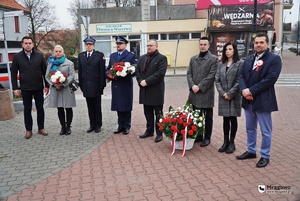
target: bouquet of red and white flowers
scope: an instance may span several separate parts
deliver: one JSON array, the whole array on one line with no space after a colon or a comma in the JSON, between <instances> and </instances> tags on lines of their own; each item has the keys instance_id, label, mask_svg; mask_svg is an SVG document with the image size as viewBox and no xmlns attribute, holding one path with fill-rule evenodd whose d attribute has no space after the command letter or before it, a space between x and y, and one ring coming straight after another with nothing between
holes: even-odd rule
<instances>
[{"instance_id":1,"label":"bouquet of red and white flowers","mask_svg":"<svg viewBox=\"0 0 300 201\"><path fill-rule=\"evenodd\" d=\"M115 62L114 64L109 70L107 77L110 80L116 80L118 76L119 77L124 77L128 75L129 74L134 75L135 71L135 65L131 65L130 62Z\"/></svg>"},{"instance_id":2,"label":"bouquet of red and white flowers","mask_svg":"<svg viewBox=\"0 0 300 201\"><path fill-rule=\"evenodd\" d=\"M58 71L52 72L50 74L50 81L55 84L61 83L62 84L66 82L67 78L67 76L60 71L56 70Z\"/></svg>"}]
</instances>

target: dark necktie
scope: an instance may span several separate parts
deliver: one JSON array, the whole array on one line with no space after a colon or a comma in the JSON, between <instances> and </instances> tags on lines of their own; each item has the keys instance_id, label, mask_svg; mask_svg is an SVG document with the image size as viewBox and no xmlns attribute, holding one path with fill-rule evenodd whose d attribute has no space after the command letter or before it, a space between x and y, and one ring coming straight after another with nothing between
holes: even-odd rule
<instances>
[{"instance_id":1,"label":"dark necktie","mask_svg":"<svg viewBox=\"0 0 300 201\"><path fill-rule=\"evenodd\" d=\"M89 59L91 55L90 56L90 52L89 54L88 52L87 59Z\"/></svg>"},{"instance_id":2,"label":"dark necktie","mask_svg":"<svg viewBox=\"0 0 300 201\"><path fill-rule=\"evenodd\" d=\"M121 55L122 54L118 53L118 61L120 59Z\"/></svg>"}]
</instances>

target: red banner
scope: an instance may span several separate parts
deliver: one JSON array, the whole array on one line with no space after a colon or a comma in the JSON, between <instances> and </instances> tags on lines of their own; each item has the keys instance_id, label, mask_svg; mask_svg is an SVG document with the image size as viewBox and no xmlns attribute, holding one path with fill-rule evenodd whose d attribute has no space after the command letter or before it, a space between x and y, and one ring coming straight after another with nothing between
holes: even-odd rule
<instances>
[{"instance_id":1,"label":"red banner","mask_svg":"<svg viewBox=\"0 0 300 201\"><path fill-rule=\"evenodd\" d=\"M197 9L208 9L210 5L211 6L216 6L233 5L254 5L254 0L197 0ZM267 4L265 3L273 2L273 0L257 0L257 3L260 4Z\"/></svg>"}]
</instances>

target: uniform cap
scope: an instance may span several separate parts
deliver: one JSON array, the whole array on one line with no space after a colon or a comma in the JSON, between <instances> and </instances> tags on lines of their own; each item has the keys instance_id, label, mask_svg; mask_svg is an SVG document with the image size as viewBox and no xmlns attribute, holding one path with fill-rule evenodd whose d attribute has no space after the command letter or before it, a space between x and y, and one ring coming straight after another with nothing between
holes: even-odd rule
<instances>
[{"instance_id":1,"label":"uniform cap","mask_svg":"<svg viewBox=\"0 0 300 201\"><path fill-rule=\"evenodd\" d=\"M82 41L85 43L88 43L95 44L95 39L92 38L92 37L88 37Z\"/></svg>"},{"instance_id":2,"label":"uniform cap","mask_svg":"<svg viewBox=\"0 0 300 201\"><path fill-rule=\"evenodd\" d=\"M124 37L120 36L116 36L116 43L123 43L127 44L128 42Z\"/></svg>"}]
</instances>

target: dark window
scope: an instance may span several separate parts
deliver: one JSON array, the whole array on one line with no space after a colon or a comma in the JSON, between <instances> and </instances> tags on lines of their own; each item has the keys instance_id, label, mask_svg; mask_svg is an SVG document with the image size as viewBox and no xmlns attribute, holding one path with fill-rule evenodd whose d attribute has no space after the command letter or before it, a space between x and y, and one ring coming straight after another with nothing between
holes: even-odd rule
<instances>
[{"instance_id":1,"label":"dark window","mask_svg":"<svg viewBox=\"0 0 300 201\"><path fill-rule=\"evenodd\" d=\"M167 34L161 34L161 40L167 40Z\"/></svg>"},{"instance_id":2,"label":"dark window","mask_svg":"<svg viewBox=\"0 0 300 201\"><path fill-rule=\"evenodd\" d=\"M153 39L158 40L158 34L149 34L149 39Z\"/></svg>"},{"instance_id":3,"label":"dark window","mask_svg":"<svg viewBox=\"0 0 300 201\"><path fill-rule=\"evenodd\" d=\"M201 37L201 33L192 33L191 36L192 39L200 39Z\"/></svg>"},{"instance_id":4,"label":"dark window","mask_svg":"<svg viewBox=\"0 0 300 201\"><path fill-rule=\"evenodd\" d=\"M19 18L19 16L14 16L15 30L16 33L19 33L20 31Z\"/></svg>"},{"instance_id":5,"label":"dark window","mask_svg":"<svg viewBox=\"0 0 300 201\"><path fill-rule=\"evenodd\" d=\"M140 35L129 35L129 39L140 39Z\"/></svg>"},{"instance_id":6,"label":"dark window","mask_svg":"<svg viewBox=\"0 0 300 201\"><path fill-rule=\"evenodd\" d=\"M178 34L169 34L169 40L177 40L179 36L181 40L182 39L189 39L189 33L182 33Z\"/></svg>"}]
</instances>

